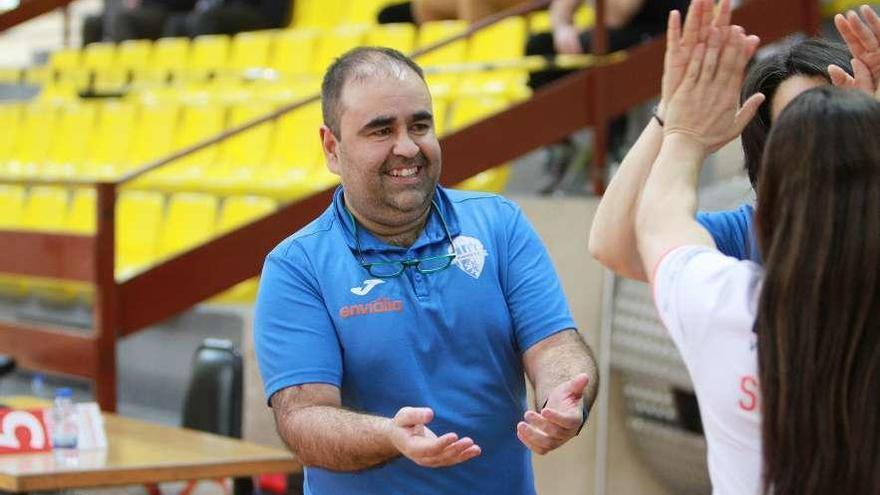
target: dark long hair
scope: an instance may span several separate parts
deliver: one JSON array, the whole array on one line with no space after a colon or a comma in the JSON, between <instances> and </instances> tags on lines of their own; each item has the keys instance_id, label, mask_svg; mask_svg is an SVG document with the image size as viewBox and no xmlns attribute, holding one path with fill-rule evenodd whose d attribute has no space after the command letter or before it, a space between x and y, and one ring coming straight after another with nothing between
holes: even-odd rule
<instances>
[{"instance_id":1,"label":"dark long hair","mask_svg":"<svg viewBox=\"0 0 880 495\"><path fill-rule=\"evenodd\" d=\"M848 494L877 493L880 484L880 294L880 103L860 93L825 86L809 90L796 98L782 113L770 134L760 174L756 223L758 240L765 259L765 274L756 322L763 417L762 432L765 490L775 495Z\"/></svg>"},{"instance_id":2,"label":"dark long hair","mask_svg":"<svg viewBox=\"0 0 880 495\"><path fill-rule=\"evenodd\" d=\"M812 38L797 42L765 59L756 62L749 70L742 89L741 100L744 101L757 92L763 93L767 97L753 120L747 125L742 134L742 143L745 159L745 167L754 188L757 186L760 165L766 140L771 126L771 111L772 101L777 89L781 83L792 76L823 77L830 83L830 77L827 72L827 67L831 64L835 64L852 74L851 55L845 45L819 38Z\"/></svg>"}]
</instances>

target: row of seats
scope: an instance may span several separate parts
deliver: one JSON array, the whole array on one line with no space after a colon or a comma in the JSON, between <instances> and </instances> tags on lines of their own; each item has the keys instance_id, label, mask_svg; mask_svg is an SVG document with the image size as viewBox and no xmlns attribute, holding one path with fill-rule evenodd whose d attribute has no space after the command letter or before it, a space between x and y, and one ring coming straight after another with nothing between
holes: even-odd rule
<instances>
[{"instance_id":1,"label":"row of seats","mask_svg":"<svg viewBox=\"0 0 880 495\"><path fill-rule=\"evenodd\" d=\"M122 191L119 196L116 213L116 273L118 279L126 279L158 261L194 247L217 235L222 234L274 211L278 205L273 199L257 196L232 196L224 198L204 193L180 193L168 195L149 191ZM96 201L94 188L69 189L61 187L45 186L26 187L0 184L0 229L47 231L87 234L94 234ZM18 298L28 292L56 302L70 302L78 298L89 299L92 288L85 284L3 275L0 279L0 293ZM237 300L250 299L254 293L240 289L236 291Z\"/></svg>"},{"instance_id":2,"label":"row of seats","mask_svg":"<svg viewBox=\"0 0 880 495\"><path fill-rule=\"evenodd\" d=\"M85 102L59 106L34 103L27 105L0 105L0 126L7 131L0 134L0 179L112 179L145 164L272 111L275 107L271 101L249 101L233 105L169 102L149 104L112 100L105 102ZM129 187L146 190L209 192L215 194L259 194L283 201L290 201L331 186L337 179L326 170L317 133L322 121L319 102L315 102L241 134L179 160L135 180ZM496 96L478 98L461 98L452 102L437 100L434 107L437 130L440 135L463 127L507 107L509 100Z\"/></svg>"},{"instance_id":3,"label":"row of seats","mask_svg":"<svg viewBox=\"0 0 880 495\"><path fill-rule=\"evenodd\" d=\"M460 21L442 21L424 24L419 30L410 24L393 24L374 26L349 26L328 30L312 29L248 32L231 37L220 35L200 36L191 41L185 38L166 38L153 42L141 39L119 43L94 43L81 50L71 49L54 52L44 70L34 69L25 74L29 82L49 86L59 86L54 91L66 90L71 95L91 89L104 94L159 86L166 84L197 83L212 80L270 79L290 84L315 84L332 61L344 52L361 45L388 46L406 53L466 31L467 25ZM470 39L462 39L416 59L423 67L448 66L465 62L515 61L522 58L527 34L526 21L515 16L479 32ZM481 87L491 80L493 85L524 84L526 71L506 69L462 76L464 87ZM439 74L429 76L440 91L448 92L459 78L459 74Z\"/></svg>"}]
</instances>

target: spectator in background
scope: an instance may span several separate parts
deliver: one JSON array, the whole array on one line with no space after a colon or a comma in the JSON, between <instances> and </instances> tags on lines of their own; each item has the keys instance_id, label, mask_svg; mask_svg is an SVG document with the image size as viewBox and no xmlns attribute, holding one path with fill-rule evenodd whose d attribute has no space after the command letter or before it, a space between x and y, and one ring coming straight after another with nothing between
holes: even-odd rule
<instances>
[{"instance_id":1,"label":"spectator in background","mask_svg":"<svg viewBox=\"0 0 880 495\"><path fill-rule=\"evenodd\" d=\"M291 12L291 0L198 0L193 10L187 13L171 17L165 29L165 36L183 36L192 37L209 34L221 34L232 35L239 32L266 29L280 28L289 24Z\"/></svg>"},{"instance_id":2,"label":"spectator in background","mask_svg":"<svg viewBox=\"0 0 880 495\"><path fill-rule=\"evenodd\" d=\"M690 0L606 0L605 5L605 24L608 29L608 50L612 52L629 48L663 33L666 27L668 14L674 8L684 13ZM580 31L574 24L575 12L584 0L554 0L549 7L553 31L531 35L527 43L525 55L544 55L550 57L560 54L574 54L589 53L592 49L593 30ZM560 185L568 169L575 152L572 139L566 139L549 148L546 166L550 176L550 182L540 189L542 193L551 193ZM609 135L609 149L612 157L621 154L627 124L625 117L619 117L611 123ZM531 73L528 85L536 90L570 73L563 70L544 70Z\"/></svg>"},{"instance_id":3,"label":"spectator in background","mask_svg":"<svg viewBox=\"0 0 880 495\"><path fill-rule=\"evenodd\" d=\"M415 1L396 4L385 7L379 14L378 21L382 23L408 22L419 24L431 21L460 19L472 23L516 5L524 3L524 0L413 0Z\"/></svg>"},{"instance_id":4,"label":"spectator in background","mask_svg":"<svg viewBox=\"0 0 880 495\"><path fill-rule=\"evenodd\" d=\"M106 4L104 13L99 16L88 16L83 23L83 45L99 41L119 42L132 39L144 39L155 40L161 37L193 37L206 34L223 34L232 35L239 32L283 27L289 23L291 8L291 0L126 0L122 5Z\"/></svg>"}]
</instances>

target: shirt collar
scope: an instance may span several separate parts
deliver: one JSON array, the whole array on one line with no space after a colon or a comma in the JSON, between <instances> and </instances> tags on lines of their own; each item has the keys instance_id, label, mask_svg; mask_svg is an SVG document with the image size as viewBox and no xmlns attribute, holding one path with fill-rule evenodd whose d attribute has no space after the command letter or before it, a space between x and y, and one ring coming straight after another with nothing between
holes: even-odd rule
<instances>
[{"instance_id":1,"label":"shirt collar","mask_svg":"<svg viewBox=\"0 0 880 495\"><path fill-rule=\"evenodd\" d=\"M372 235L363 225L358 224L357 231L362 252L374 251L381 252L397 252L404 253L409 250L416 250L428 245L440 242L446 242L446 235L437 210L446 222L450 234L454 239L460 232L460 224L453 204L450 200L446 191L438 185L432 198L439 208L432 210L428 217L425 227L413 245L409 248L405 248L388 244ZM343 187L339 186L336 190L333 197L333 210L347 244L353 251L356 247L354 235L353 217L347 213L344 204Z\"/></svg>"}]
</instances>

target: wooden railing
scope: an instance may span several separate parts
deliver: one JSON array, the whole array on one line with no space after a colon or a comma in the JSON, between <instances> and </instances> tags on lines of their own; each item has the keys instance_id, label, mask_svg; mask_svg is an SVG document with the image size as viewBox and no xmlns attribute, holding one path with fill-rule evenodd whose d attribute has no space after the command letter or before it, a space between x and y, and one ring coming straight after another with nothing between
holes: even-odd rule
<instances>
[{"instance_id":1,"label":"wooden railing","mask_svg":"<svg viewBox=\"0 0 880 495\"><path fill-rule=\"evenodd\" d=\"M116 181L87 184L97 190L97 230L95 236L0 231L0 272L93 282L95 286L94 327L88 332L13 323L0 323L0 352L14 355L22 367L69 374L94 380L96 398L104 410L116 410L116 340L181 312L206 299L259 274L266 253L280 241L321 213L331 201L332 189L280 207L276 212L167 260L127 280L117 281L114 275L115 201L120 186L139 176L231 136L274 119L318 98L314 97L293 104L164 159L148 164ZM443 182L450 185L560 139L581 128L591 125L598 132L593 144L600 164L604 159L604 141L601 137L608 121L658 94L665 41L658 39L630 50L624 61L583 70L537 91L530 99L441 139L444 158ZM795 32L816 33L819 21L819 4L812 0L752 0L734 12L734 21L761 37L765 44ZM460 36L467 36L510 15L516 15L545 4L545 0L485 20ZM598 175L594 175L594 186L599 192L605 186ZM58 184L83 187L82 183L54 181ZM603 12L603 1L597 0L597 12ZM434 49L456 40L459 36L436 45ZM597 33L604 33L599 15ZM595 173L604 175L604 168L594 167Z\"/></svg>"}]
</instances>

